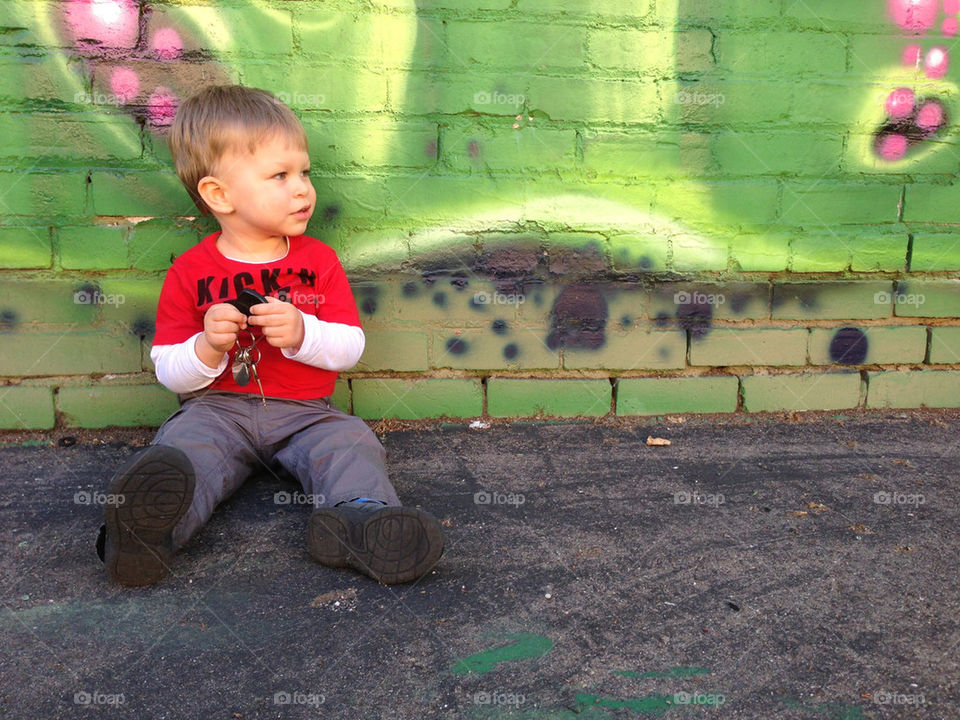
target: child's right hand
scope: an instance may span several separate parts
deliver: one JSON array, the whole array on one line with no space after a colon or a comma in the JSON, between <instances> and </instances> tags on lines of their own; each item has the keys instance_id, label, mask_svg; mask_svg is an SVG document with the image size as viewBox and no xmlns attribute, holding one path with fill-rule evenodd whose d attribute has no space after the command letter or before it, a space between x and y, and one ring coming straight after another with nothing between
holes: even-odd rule
<instances>
[{"instance_id":1,"label":"child's right hand","mask_svg":"<svg viewBox=\"0 0 960 720\"><path fill-rule=\"evenodd\" d=\"M224 303L220 303L209 307L204 316L204 334L198 338L196 348L199 358L210 367L217 367L224 353L228 352L236 343L239 332L247 327L247 320L245 315L232 305Z\"/></svg>"}]
</instances>

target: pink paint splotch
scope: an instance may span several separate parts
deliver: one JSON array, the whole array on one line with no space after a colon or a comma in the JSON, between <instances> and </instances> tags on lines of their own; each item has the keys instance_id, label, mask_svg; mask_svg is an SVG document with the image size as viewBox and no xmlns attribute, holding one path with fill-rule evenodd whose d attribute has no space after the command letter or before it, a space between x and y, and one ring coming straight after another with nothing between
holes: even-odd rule
<instances>
[{"instance_id":1,"label":"pink paint splotch","mask_svg":"<svg viewBox=\"0 0 960 720\"><path fill-rule=\"evenodd\" d=\"M900 87L890 93L883 104L887 118L884 123L875 133L874 150L877 156L886 162L895 162L906 158L912 150L919 147L946 127L948 120L944 104L937 98L920 98L918 88ZM936 27L943 38L951 38L957 35L959 25L957 15L960 11L960 0L888 0L887 7L890 18L907 35L930 37ZM934 40L925 50L923 42L908 42L901 55L901 63L915 72L918 84L925 80L940 80L946 76L950 68L950 51L947 46Z\"/></svg>"},{"instance_id":2,"label":"pink paint splotch","mask_svg":"<svg viewBox=\"0 0 960 720\"><path fill-rule=\"evenodd\" d=\"M73 42L79 44L94 44L104 48L133 49L138 42L140 9L138 4L133 0L68 0L64 9L65 20Z\"/></svg>"}]
</instances>

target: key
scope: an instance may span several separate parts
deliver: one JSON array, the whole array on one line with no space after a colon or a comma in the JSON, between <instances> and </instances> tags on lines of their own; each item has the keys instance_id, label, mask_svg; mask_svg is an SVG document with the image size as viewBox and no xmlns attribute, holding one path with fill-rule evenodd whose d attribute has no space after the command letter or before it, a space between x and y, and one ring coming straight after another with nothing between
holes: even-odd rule
<instances>
[{"instance_id":1,"label":"key","mask_svg":"<svg viewBox=\"0 0 960 720\"><path fill-rule=\"evenodd\" d=\"M254 379L256 380L261 396L265 410L267 409L266 401L262 386L257 370L257 363L252 363L250 367Z\"/></svg>"}]
</instances>

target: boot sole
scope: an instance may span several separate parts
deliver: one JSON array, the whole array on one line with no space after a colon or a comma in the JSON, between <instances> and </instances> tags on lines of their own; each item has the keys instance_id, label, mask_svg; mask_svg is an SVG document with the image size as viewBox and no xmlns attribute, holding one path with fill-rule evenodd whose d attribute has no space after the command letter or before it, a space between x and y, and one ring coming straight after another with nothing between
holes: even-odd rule
<instances>
[{"instance_id":1,"label":"boot sole","mask_svg":"<svg viewBox=\"0 0 960 720\"><path fill-rule=\"evenodd\" d=\"M159 582L168 575L173 554L172 531L189 509L195 491L195 478L191 463L183 452L171 447L156 445L134 457L119 470L110 487L110 493L123 501L105 506L106 537L104 559L108 575L114 582L128 586L144 586Z\"/></svg>"},{"instance_id":2,"label":"boot sole","mask_svg":"<svg viewBox=\"0 0 960 720\"><path fill-rule=\"evenodd\" d=\"M370 513L351 538L349 521L345 514L333 508L313 511L308 526L308 550L317 561L328 567L351 567L384 584L398 584L412 581L424 575L432 569L443 553L444 538L438 522L428 513L412 508L390 506Z\"/></svg>"}]
</instances>

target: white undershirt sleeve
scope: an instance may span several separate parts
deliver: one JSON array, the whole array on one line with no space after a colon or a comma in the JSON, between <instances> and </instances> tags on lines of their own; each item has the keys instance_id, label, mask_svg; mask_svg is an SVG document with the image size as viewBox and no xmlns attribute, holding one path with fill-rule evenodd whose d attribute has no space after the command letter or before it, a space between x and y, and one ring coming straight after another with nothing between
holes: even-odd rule
<instances>
[{"instance_id":1,"label":"white undershirt sleeve","mask_svg":"<svg viewBox=\"0 0 960 720\"><path fill-rule=\"evenodd\" d=\"M155 373L159 382L173 392L178 393L194 392L207 386L222 373L227 364L229 355L225 354L217 368L211 368L200 360L195 349L196 341L201 331L182 343L169 345L153 345L150 356L155 368Z\"/></svg>"},{"instance_id":2,"label":"white undershirt sleeve","mask_svg":"<svg viewBox=\"0 0 960 720\"><path fill-rule=\"evenodd\" d=\"M287 349L282 349L283 356L313 366L334 371L344 371L350 369L359 361L365 346L365 338L362 328L348 324L328 322L301 311L304 324L304 339L298 352L292 353Z\"/></svg>"}]
</instances>

